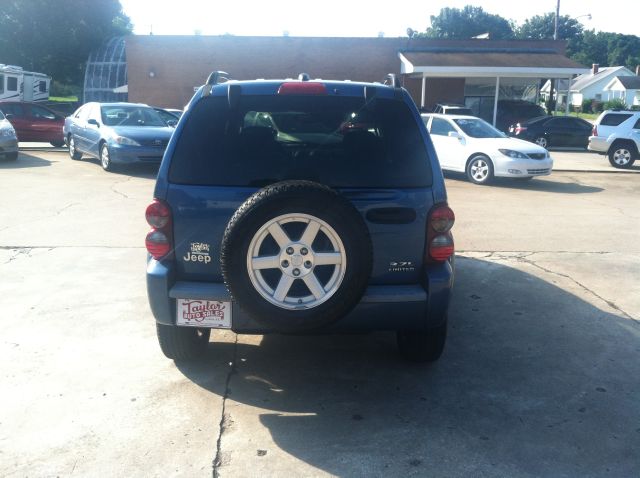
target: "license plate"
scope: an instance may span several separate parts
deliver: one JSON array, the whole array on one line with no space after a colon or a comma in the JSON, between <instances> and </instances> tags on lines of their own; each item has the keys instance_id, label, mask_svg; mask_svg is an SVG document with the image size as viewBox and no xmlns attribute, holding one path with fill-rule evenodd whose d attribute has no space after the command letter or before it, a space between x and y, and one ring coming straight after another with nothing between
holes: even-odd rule
<instances>
[{"instance_id":1,"label":"license plate","mask_svg":"<svg viewBox=\"0 0 640 478\"><path fill-rule=\"evenodd\" d=\"M186 326L206 328L231 328L232 303L228 302L210 300L188 299L177 299L177 316L176 324L182 326Z\"/></svg>"}]
</instances>

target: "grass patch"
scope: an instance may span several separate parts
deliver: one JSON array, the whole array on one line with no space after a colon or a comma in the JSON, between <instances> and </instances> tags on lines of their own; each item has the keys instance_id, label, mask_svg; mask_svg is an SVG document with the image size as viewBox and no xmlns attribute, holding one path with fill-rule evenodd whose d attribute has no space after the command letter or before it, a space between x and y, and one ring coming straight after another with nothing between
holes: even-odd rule
<instances>
[{"instance_id":1,"label":"grass patch","mask_svg":"<svg viewBox=\"0 0 640 478\"><path fill-rule=\"evenodd\" d=\"M61 102L77 102L79 97L75 96L59 97L54 96L50 96L48 101Z\"/></svg>"},{"instance_id":2,"label":"grass patch","mask_svg":"<svg viewBox=\"0 0 640 478\"><path fill-rule=\"evenodd\" d=\"M569 115L570 116L581 118L587 120L596 120L600 114L601 113L584 113L570 112ZM565 116L565 115L564 111L555 111L553 116Z\"/></svg>"}]
</instances>

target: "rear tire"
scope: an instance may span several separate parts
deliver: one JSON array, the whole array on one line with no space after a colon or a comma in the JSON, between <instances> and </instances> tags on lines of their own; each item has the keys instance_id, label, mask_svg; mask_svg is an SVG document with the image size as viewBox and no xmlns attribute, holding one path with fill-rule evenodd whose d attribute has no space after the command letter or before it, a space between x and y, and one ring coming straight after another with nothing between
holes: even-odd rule
<instances>
[{"instance_id":1,"label":"rear tire","mask_svg":"<svg viewBox=\"0 0 640 478\"><path fill-rule=\"evenodd\" d=\"M65 144L63 140L58 140L60 141L51 141L50 144L55 147L58 148L63 147Z\"/></svg>"},{"instance_id":2,"label":"rear tire","mask_svg":"<svg viewBox=\"0 0 640 478\"><path fill-rule=\"evenodd\" d=\"M175 360L191 360L202 356L206 350L209 341L211 329L205 329L165 325L156 323L158 341L163 354L168 358Z\"/></svg>"},{"instance_id":3,"label":"rear tire","mask_svg":"<svg viewBox=\"0 0 640 478\"><path fill-rule=\"evenodd\" d=\"M82 157L82 153L80 152L76 149L75 140L73 136L74 135L69 135L68 138L69 150L69 154L72 160L80 160Z\"/></svg>"},{"instance_id":4,"label":"rear tire","mask_svg":"<svg viewBox=\"0 0 640 478\"><path fill-rule=\"evenodd\" d=\"M441 326L422 331L404 330L397 331L397 343L399 351L402 357L410 361L423 363L428 362L434 362L438 360L442 354L446 340L447 332L447 318Z\"/></svg>"},{"instance_id":5,"label":"rear tire","mask_svg":"<svg viewBox=\"0 0 640 478\"><path fill-rule=\"evenodd\" d=\"M614 167L620 169L628 169L633 165L638 154L635 146L627 142L617 142L613 144L608 153L609 162Z\"/></svg>"}]
</instances>

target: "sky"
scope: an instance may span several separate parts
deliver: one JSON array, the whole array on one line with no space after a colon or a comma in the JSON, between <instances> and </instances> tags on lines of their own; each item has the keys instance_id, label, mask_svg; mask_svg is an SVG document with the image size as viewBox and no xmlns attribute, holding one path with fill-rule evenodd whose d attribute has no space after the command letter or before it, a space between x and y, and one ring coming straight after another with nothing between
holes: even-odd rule
<instances>
[{"instance_id":1,"label":"sky","mask_svg":"<svg viewBox=\"0 0 640 478\"><path fill-rule=\"evenodd\" d=\"M231 34L241 36L253 35L282 36L285 32L292 36L351 36L374 37L383 34L387 37L405 36L408 27L423 32L430 24L430 15L437 15L442 7L461 8L468 4L480 6L487 12L497 14L521 24L527 18L556 10L556 0L476 0L406 0L402 1L342 0L279 0L275 1L255 0L233 1L198 0L120 0L124 10L134 24L134 34L178 35L214 35ZM640 0L561 0L560 14L572 16L582 22L585 28L619 33L640 35L637 19L640 17ZM592 20L587 19L586 14L592 14Z\"/></svg>"}]
</instances>

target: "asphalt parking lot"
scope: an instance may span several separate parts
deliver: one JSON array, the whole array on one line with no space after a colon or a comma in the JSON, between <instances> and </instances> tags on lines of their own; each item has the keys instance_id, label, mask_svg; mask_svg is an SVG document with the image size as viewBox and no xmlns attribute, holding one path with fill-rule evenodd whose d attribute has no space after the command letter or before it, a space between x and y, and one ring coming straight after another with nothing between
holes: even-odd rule
<instances>
[{"instance_id":1,"label":"asphalt parking lot","mask_svg":"<svg viewBox=\"0 0 640 478\"><path fill-rule=\"evenodd\" d=\"M556 164L594 157L598 168L571 168L526 182L500 180L490 187L473 186L458 175L446 175L450 204L456 213L457 270L449 340L441 361L430 367L407 364L397 357L393 335L299 337L287 336L237 336L228 332L215 333L206 358L198 364L175 364L161 356L145 290L144 210L152 195L155 170L143 167L113 174L103 172L95 160L71 161L63 150L35 149L23 151L17 163L0 162L0 290L3 326L0 355L3 394L0 398L0 476L487 476L632 477L640 473L640 175L613 171L602 156L555 152Z\"/></svg>"}]
</instances>

